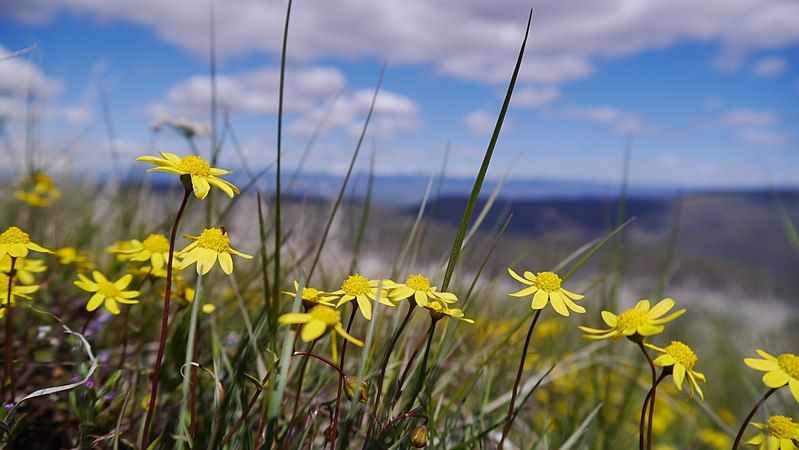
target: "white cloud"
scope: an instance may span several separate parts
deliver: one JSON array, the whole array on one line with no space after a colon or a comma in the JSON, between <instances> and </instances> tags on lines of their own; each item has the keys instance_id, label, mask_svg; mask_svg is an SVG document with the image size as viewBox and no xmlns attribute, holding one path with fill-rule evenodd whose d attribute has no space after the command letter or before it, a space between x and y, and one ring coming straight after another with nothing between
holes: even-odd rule
<instances>
[{"instance_id":1,"label":"white cloud","mask_svg":"<svg viewBox=\"0 0 799 450\"><path fill-rule=\"evenodd\" d=\"M512 103L514 106L525 107L537 107L545 105L557 100L561 97L561 92L557 87L551 86L537 88L535 87L523 87L515 91L512 97Z\"/></svg>"},{"instance_id":2,"label":"white cloud","mask_svg":"<svg viewBox=\"0 0 799 450\"><path fill-rule=\"evenodd\" d=\"M489 82L506 82L516 56L530 2L523 0L488 2L481 0L408 0L400 2L393 0L308 0L294 4L289 36L289 57L306 62L332 58L386 58L396 65L431 64L436 72L459 78ZM526 59L519 80L543 83L554 83L587 77L594 72L593 60L599 57L620 57L647 50L663 48L685 41L721 43L724 64L739 63L751 50L779 48L799 42L799 3L785 0L667 1L589 0L578 3L549 0L536 3L534 21ZM151 28L160 38L197 55L207 55L208 4L189 0L121 2L104 0L53 0L45 2L7 0L0 5L0 13L21 20L40 23L51 20L62 10L100 21L123 21ZM235 0L217 4L216 17L219 52L223 57L258 52L279 53L285 6L284 0Z\"/></svg>"},{"instance_id":3,"label":"white cloud","mask_svg":"<svg viewBox=\"0 0 799 450\"><path fill-rule=\"evenodd\" d=\"M748 126L762 126L776 124L780 119L779 115L776 111L770 110L764 110L744 108L736 108L728 111L721 115L717 121L721 125L737 127Z\"/></svg>"},{"instance_id":4,"label":"white cloud","mask_svg":"<svg viewBox=\"0 0 799 450\"><path fill-rule=\"evenodd\" d=\"M558 113L565 117L608 126L614 131L621 134L639 133L644 131L646 127L644 122L637 114L620 110L616 108L608 106L565 106Z\"/></svg>"},{"instance_id":5,"label":"white cloud","mask_svg":"<svg viewBox=\"0 0 799 450\"><path fill-rule=\"evenodd\" d=\"M761 148L764 147L781 147L785 146L791 142L791 136L787 133L780 131L768 129L752 127L748 127L736 131L735 136L736 141L742 145Z\"/></svg>"},{"instance_id":6,"label":"white cloud","mask_svg":"<svg viewBox=\"0 0 799 450\"><path fill-rule=\"evenodd\" d=\"M48 99L55 97L63 90L63 83L59 80L50 77L45 74L35 65L24 57L16 57L3 60L0 60L0 96L25 96L31 89L37 97ZM6 48L0 44L0 56L14 52Z\"/></svg>"},{"instance_id":7,"label":"white cloud","mask_svg":"<svg viewBox=\"0 0 799 450\"><path fill-rule=\"evenodd\" d=\"M482 136L490 134L495 128L498 115L489 113L483 110L473 110L466 115L463 120L464 125L468 128L471 133ZM506 116L503 126L503 131L511 130L514 126L513 121Z\"/></svg>"},{"instance_id":8,"label":"white cloud","mask_svg":"<svg viewBox=\"0 0 799 450\"><path fill-rule=\"evenodd\" d=\"M765 77L769 77L781 75L788 69L788 63L784 58L777 56L773 56L771 57L763 58L753 64L752 73L758 76Z\"/></svg>"},{"instance_id":9,"label":"white cloud","mask_svg":"<svg viewBox=\"0 0 799 450\"><path fill-rule=\"evenodd\" d=\"M285 112L293 121L289 126L289 131L295 136L309 136L316 128L329 108L330 102L345 90L348 81L338 68L320 66L287 69L285 85ZM273 115L277 113L279 72L277 68L265 68L231 75L221 73L217 78L217 98L220 106L235 114ZM207 116L211 99L210 77L206 76L194 76L169 88L166 95L167 101L153 103L147 108L154 118L186 116L190 117ZM383 90L378 96L370 129L373 135L385 137L402 132L417 131L421 126L418 105L407 96ZM340 128L353 135L360 133L362 122L371 104L374 89L363 89L338 96L326 120L325 132Z\"/></svg>"}]
</instances>

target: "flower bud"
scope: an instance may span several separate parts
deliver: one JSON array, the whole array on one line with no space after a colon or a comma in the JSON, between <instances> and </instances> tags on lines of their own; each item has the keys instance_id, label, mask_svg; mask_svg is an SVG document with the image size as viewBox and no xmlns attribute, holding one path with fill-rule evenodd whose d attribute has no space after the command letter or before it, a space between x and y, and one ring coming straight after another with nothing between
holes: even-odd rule
<instances>
[{"instance_id":1,"label":"flower bud","mask_svg":"<svg viewBox=\"0 0 799 450\"><path fill-rule=\"evenodd\" d=\"M428 440L428 430L426 425L422 425L413 429L411 433L411 443L414 448L423 448L427 446Z\"/></svg>"},{"instance_id":2,"label":"flower bud","mask_svg":"<svg viewBox=\"0 0 799 450\"><path fill-rule=\"evenodd\" d=\"M355 377L345 376L344 382L345 394L348 400L353 401L354 394L356 387L356 383L357 381ZM361 380L358 401L361 403L366 403L368 400L369 384L365 381Z\"/></svg>"}]
</instances>

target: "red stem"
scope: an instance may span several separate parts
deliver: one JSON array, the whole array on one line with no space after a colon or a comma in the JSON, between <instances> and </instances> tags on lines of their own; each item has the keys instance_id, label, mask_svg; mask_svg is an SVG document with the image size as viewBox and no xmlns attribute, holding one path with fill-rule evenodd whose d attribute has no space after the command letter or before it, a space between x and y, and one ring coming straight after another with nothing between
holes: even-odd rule
<instances>
[{"instance_id":1,"label":"red stem","mask_svg":"<svg viewBox=\"0 0 799 450\"><path fill-rule=\"evenodd\" d=\"M141 443L140 448L146 449L148 440L149 430L156 403L158 385L166 343L169 321L169 308L170 304L174 251L176 236L179 222L192 191L189 187L184 186L184 196L171 231L169 253L167 265L166 283L162 317L159 347L150 392L150 398L141 439Z\"/></svg>"},{"instance_id":2,"label":"red stem","mask_svg":"<svg viewBox=\"0 0 799 450\"><path fill-rule=\"evenodd\" d=\"M8 286L6 304L6 322L5 331L6 343L5 348L6 366L5 364L6 377L9 381L10 385L10 401L12 404L15 400L15 382L13 370L13 356L14 358L13 346L12 303L11 305L12 295L13 279L15 275L15 271L16 257L11 257L11 264L8 276Z\"/></svg>"}]
</instances>

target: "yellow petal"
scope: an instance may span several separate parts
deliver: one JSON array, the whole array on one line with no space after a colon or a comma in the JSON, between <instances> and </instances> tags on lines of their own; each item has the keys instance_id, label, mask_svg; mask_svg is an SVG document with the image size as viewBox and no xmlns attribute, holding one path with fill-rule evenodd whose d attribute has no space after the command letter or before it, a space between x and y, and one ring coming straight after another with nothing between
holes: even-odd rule
<instances>
[{"instance_id":1,"label":"yellow petal","mask_svg":"<svg viewBox=\"0 0 799 450\"><path fill-rule=\"evenodd\" d=\"M346 331L341 324L342 323L337 323L334 327L335 331L341 335L341 336L354 344L360 346L364 346L363 342L355 338L346 332Z\"/></svg>"},{"instance_id":2,"label":"yellow petal","mask_svg":"<svg viewBox=\"0 0 799 450\"><path fill-rule=\"evenodd\" d=\"M93 295L92 295L89 300L86 306L87 311L93 311L97 309L103 302L104 298L104 296L98 293L97 293Z\"/></svg>"},{"instance_id":3,"label":"yellow petal","mask_svg":"<svg viewBox=\"0 0 799 450\"><path fill-rule=\"evenodd\" d=\"M780 370L777 370L766 373L762 378L763 383L767 386L771 388L778 388L783 386L788 383L789 377L786 373Z\"/></svg>"},{"instance_id":4,"label":"yellow petal","mask_svg":"<svg viewBox=\"0 0 799 450\"><path fill-rule=\"evenodd\" d=\"M685 367L680 364L674 364L673 375L676 386L681 390L682 386L685 376Z\"/></svg>"},{"instance_id":5,"label":"yellow petal","mask_svg":"<svg viewBox=\"0 0 799 450\"><path fill-rule=\"evenodd\" d=\"M358 296L357 299L358 306L364 318L371 321L372 313L372 306L370 301L366 297L362 296Z\"/></svg>"},{"instance_id":6,"label":"yellow petal","mask_svg":"<svg viewBox=\"0 0 799 450\"><path fill-rule=\"evenodd\" d=\"M279 316L278 321L279 324L293 324L306 323L313 319L311 315L306 313L287 313Z\"/></svg>"},{"instance_id":7,"label":"yellow petal","mask_svg":"<svg viewBox=\"0 0 799 450\"><path fill-rule=\"evenodd\" d=\"M133 278L131 274L126 274L118 280L117 281L113 283L116 288L120 290L124 290L130 283L132 279Z\"/></svg>"},{"instance_id":8,"label":"yellow petal","mask_svg":"<svg viewBox=\"0 0 799 450\"><path fill-rule=\"evenodd\" d=\"M111 298L106 298L105 301L104 305L106 309L110 312L115 315L119 315L120 311L119 307L115 299Z\"/></svg>"},{"instance_id":9,"label":"yellow petal","mask_svg":"<svg viewBox=\"0 0 799 450\"><path fill-rule=\"evenodd\" d=\"M200 176L192 175L191 178L193 189L195 196L199 199L205 199L210 189L210 185L206 179Z\"/></svg>"},{"instance_id":10,"label":"yellow petal","mask_svg":"<svg viewBox=\"0 0 799 450\"><path fill-rule=\"evenodd\" d=\"M325 323L319 320L313 320L303 325L301 332L301 339L305 342L310 342L315 340L324 334L327 328Z\"/></svg>"},{"instance_id":11,"label":"yellow petal","mask_svg":"<svg viewBox=\"0 0 799 450\"><path fill-rule=\"evenodd\" d=\"M601 316L603 320L609 327L614 328L616 327L617 323L617 316L611 312L609 311L602 311Z\"/></svg>"},{"instance_id":12,"label":"yellow petal","mask_svg":"<svg viewBox=\"0 0 799 450\"><path fill-rule=\"evenodd\" d=\"M798 380L791 378L788 383L789 384L789 388L791 393L797 402L799 402L799 380Z\"/></svg>"},{"instance_id":13,"label":"yellow petal","mask_svg":"<svg viewBox=\"0 0 799 450\"><path fill-rule=\"evenodd\" d=\"M524 297L530 295L539 290L537 287L533 286L531 287L525 288L517 292L509 294L507 295L514 297Z\"/></svg>"},{"instance_id":14,"label":"yellow petal","mask_svg":"<svg viewBox=\"0 0 799 450\"><path fill-rule=\"evenodd\" d=\"M769 360L753 358L745 358L744 361L746 365L756 370L768 372L778 370L779 366L777 362Z\"/></svg>"},{"instance_id":15,"label":"yellow petal","mask_svg":"<svg viewBox=\"0 0 799 450\"><path fill-rule=\"evenodd\" d=\"M659 302L651 309L649 313L649 318L656 319L665 314L674 307L676 303L673 299L669 298L665 298Z\"/></svg>"},{"instance_id":16,"label":"yellow petal","mask_svg":"<svg viewBox=\"0 0 799 450\"><path fill-rule=\"evenodd\" d=\"M549 295L544 291L539 289L536 292L531 303L531 307L536 310L543 309L546 305L549 299Z\"/></svg>"},{"instance_id":17,"label":"yellow petal","mask_svg":"<svg viewBox=\"0 0 799 450\"><path fill-rule=\"evenodd\" d=\"M558 291L549 293L550 302L555 310L557 312L563 316L569 317L569 311L566 306L562 296Z\"/></svg>"},{"instance_id":18,"label":"yellow petal","mask_svg":"<svg viewBox=\"0 0 799 450\"><path fill-rule=\"evenodd\" d=\"M636 304L635 309L645 312L649 311L650 307L650 301L646 299L642 299Z\"/></svg>"},{"instance_id":19,"label":"yellow petal","mask_svg":"<svg viewBox=\"0 0 799 450\"><path fill-rule=\"evenodd\" d=\"M506 269L512 277L518 281L524 284L531 285L532 283L519 275L514 271L510 268Z\"/></svg>"},{"instance_id":20,"label":"yellow petal","mask_svg":"<svg viewBox=\"0 0 799 450\"><path fill-rule=\"evenodd\" d=\"M223 252L218 254L218 259L223 272L229 275L233 273L233 263L232 258L229 253Z\"/></svg>"}]
</instances>

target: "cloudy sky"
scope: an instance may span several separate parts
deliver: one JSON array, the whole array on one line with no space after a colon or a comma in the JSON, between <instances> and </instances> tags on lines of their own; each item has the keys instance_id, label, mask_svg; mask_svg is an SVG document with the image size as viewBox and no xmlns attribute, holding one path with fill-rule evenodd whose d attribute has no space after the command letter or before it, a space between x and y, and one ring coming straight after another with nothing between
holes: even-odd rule
<instances>
[{"instance_id":1,"label":"cloudy sky","mask_svg":"<svg viewBox=\"0 0 799 450\"><path fill-rule=\"evenodd\" d=\"M634 183L697 186L799 185L799 2L793 0L544 0L540 1L440 0L297 0L292 11L288 49L286 166L296 165L309 137L321 126L322 131L307 162L308 171L341 172L345 168L371 100L382 62L387 61L387 72L368 139L380 174L428 174L438 168L450 141L450 173L471 177L478 167L510 76L530 6L534 8L534 25L516 91L491 170L495 177L510 168L512 177L588 181L619 180L626 136L632 136L631 177ZM4 117L3 162L28 146L36 148L41 163L73 143L65 160L79 167L108 170L109 148L99 92L106 92L117 148L124 162L155 148L188 153L186 142L168 128L154 135L150 124L165 118L209 121L209 20L212 4L195 0L52 0L45 2L6 0L0 2L0 56L35 46L21 57L0 60L0 114ZM279 53L286 4L285 0L215 0L218 102L227 114L250 165L265 168L274 158ZM237 168L239 159L228 145L222 162ZM26 135L24 125L27 116L37 116L35 131ZM25 108L28 93L35 93L35 107Z\"/></svg>"}]
</instances>

